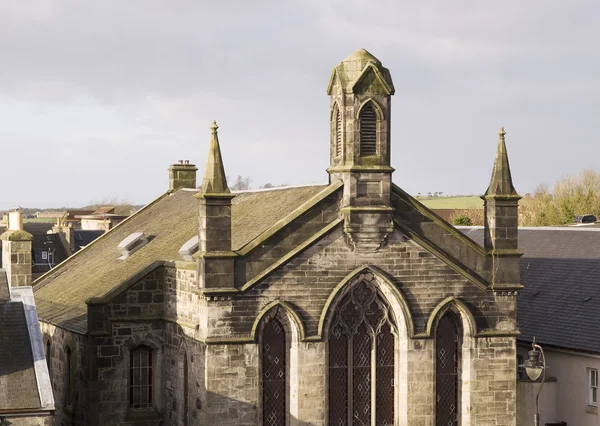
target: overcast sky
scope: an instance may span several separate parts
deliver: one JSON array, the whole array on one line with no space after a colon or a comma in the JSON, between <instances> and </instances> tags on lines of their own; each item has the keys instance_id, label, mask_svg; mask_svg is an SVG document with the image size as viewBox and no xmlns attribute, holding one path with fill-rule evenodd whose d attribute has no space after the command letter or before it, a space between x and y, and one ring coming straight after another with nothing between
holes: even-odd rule
<instances>
[{"instance_id":1,"label":"overcast sky","mask_svg":"<svg viewBox=\"0 0 600 426\"><path fill-rule=\"evenodd\" d=\"M332 68L361 46L379 58L390 71L397 91L392 101L392 152L395 182L410 193L442 191L448 194L482 194L487 187L495 153L498 129L504 125L515 187L522 194L588 167L600 172L600 144L597 137L600 112L600 3L596 0L419 1L311 0L285 1L167 0L120 1L2 0L0 6L0 172L2 186L0 208L78 206L114 197L145 205L168 188L168 165L185 158L204 169L212 120L216 118L227 176L252 176L253 185L326 183L329 151L329 104L326 88Z\"/></svg>"}]
</instances>

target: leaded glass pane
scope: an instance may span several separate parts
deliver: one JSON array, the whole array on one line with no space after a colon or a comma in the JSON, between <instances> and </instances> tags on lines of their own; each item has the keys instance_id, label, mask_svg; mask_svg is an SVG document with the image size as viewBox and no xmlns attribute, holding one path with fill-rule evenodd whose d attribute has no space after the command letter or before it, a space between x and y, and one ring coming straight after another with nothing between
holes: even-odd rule
<instances>
[{"instance_id":1,"label":"leaded glass pane","mask_svg":"<svg viewBox=\"0 0 600 426\"><path fill-rule=\"evenodd\" d=\"M285 425L286 411L286 351L285 332L281 323L275 318L269 321L266 325L263 334L262 348L263 388L263 425L274 426Z\"/></svg>"},{"instance_id":2,"label":"leaded glass pane","mask_svg":"<svg viewBox=\"0 0 600 426\"><path fill-rule=\"evenodd\" d=\"M360 424L370 424L371 418L371 357L372 339L367 330L365 325L361 325L353 337L353 367L352 371L353 377L353 407L352 414L354 419Z\"/></svg>"},{"instance_id":3,"label":"leaded glass pane","mask_svg":"<svg viewBox=\"0 0 600 426\"><path fill-rule=\"evenodd\" d=\"M457 321L450 312L441 318L438 324L436 332L436 426L458 426L458 414L459 406L458 402L459 358L459 344L460 338Z\"/></svg>"},{"instance_id":4,"label":"leaded glass pane","mask_svg":"<svg viewBox=\"0 0 600 426\"><path fill-rule=\"evenodd\" d=\"M394 359L395 339L388 324L384 324L377 336L376 343L376 424L385 426L394 424Z\"/></svg>"},{"instance_id":5,"label":"leaded glass pane","mask_svg":"<svg viewBox=\"0 0 600 426\"><path fill-rule=\"evenodd\" d=\"M394 421L394 356L395 342L393 319L388 305L367 278L351 286L335 309L329 331L329 402L328 406L329 418L328 424L333 426L360 425L392 425ZM372 400L373 385L375 388L376 401ZM374 368L377 376L372 377Z\"/></svg>"}]
</instances>

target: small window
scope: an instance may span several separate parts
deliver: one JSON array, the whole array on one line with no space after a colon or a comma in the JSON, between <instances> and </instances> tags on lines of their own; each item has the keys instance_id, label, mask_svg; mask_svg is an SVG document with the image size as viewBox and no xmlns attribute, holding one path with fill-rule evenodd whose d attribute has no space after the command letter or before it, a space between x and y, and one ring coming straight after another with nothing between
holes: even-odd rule
<instances>
[{"instance_id":1,"label":"small window","mask_svg":"<svg viewBox=\"0 0 600 426\"><path fill-rule=\"evenodd\" d=\"M47 260L48 258L48 252L44 251L42 251L41 256L43 260Z\"/></svg>"},{"instance_id":2,"label":"small window","mask_svg":"<svg viewBox=\"0 0 600 426\"><path fill-rule=\"evenodd\" d=\"M342 117L340 112L338 108L336 107L336 141L336 156L340 156L342 152Z\"/></svg>"},{"instance_id":3,"label":"small window","mask_svg":"<svg viewBox=\"0 0 600 426\"><path fill-rule=\"evenodd\" d=\"M589 397L588 404L592 406L598 406L598 397L597 393L598 387L598 370L596 369L588 368Z\"/></svg>"},{"instance_id":4,"label":"small window","mask_svg":"<svg viewBox=\"0 0 600 426\"><path fill-rule=\"evenodd\" d=\"M376 113L371 103L369 101L362 109L360 113L360 156L371 156L377 154L377 120Z\"/></svg>"},{"instance_id":5,"label":"small window","mask_svg":"<svg viewBox=\"0 0 600 426\"><path fill-rule=\"evenodd\" d=\"M51 342L49 338L46 343L46 358L47 366L49 374L51 374Z\"/></svg>"},{"instance_id":6,"label":"small window","mask_svg":"<svg viewBox=\"0 0 600 426\"><path fill-rule=\"evenodd\" d=\"M152 408L153 404L153 352L151 348L144 346L140 346L131 351L130 358L130 372L129 395L129 404L132 409L147 409Z\"/></svg>"},{"instance_id":7,"label":"small window","mask_svg":"<svg viewBox=\"0 0 600 426\"><path fill-rule=\"evenodd\" d=\"M66 358L65 373L66 377L65 384L65 406L69 408L72 404L73 382L73 378L72 353L71 349L68 345L66 348Z\"/></svg>"}]
</instances>

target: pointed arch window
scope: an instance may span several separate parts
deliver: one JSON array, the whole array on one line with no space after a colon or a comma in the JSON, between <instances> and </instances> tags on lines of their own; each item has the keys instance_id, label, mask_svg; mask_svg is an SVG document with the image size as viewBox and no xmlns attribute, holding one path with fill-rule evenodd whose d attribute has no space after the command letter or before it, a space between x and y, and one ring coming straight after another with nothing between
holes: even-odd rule
<instances>
[{"instance_id":1,"label":"pointed arch window","mask_svg":"<svg viewBox=\"0 0 600 426\"><path fill-rule=\"evenodd\" d=\"M179 403L177 406L179 423L177 424L184 425L188 425L189 419L188 413L189 409L189 386L188 382L189 378L188 364L187 353L185 350L180 350L179 369L179 380L181 392L183 399L183 403L180 407Z\"/></svg>"},{"instance_id":2,"label":"pointed arch window","mask_svg":"<svg viewBox=\"0 0 600 426\"><path fill-rule=\"evenodd\" d=\"M287 384L287 373L286 369L287 361L286 339L285 330L278 318L273 317L266 324L262 334L261 352L262 354L262 386L263 425L268 426L272 426L285 425L287 408L286 400Z\"/></svg>"},{"instance_id":3,"label":"pointed arch window","mask_svg":"<svg viewBox=\"0 0 600 426\"><path fill-rule=\"evenodd\" d=\"M65 351L66 355L65 376L65 388L64 403L65 407L71 407L73 402L74 385L73 376L74 371L72 351L70 346L67 345Z\"/></svg>"},{"instance_id":4,"label":"pointed arch window","mask_svg":"<svg viewBox=\"0 0 600 426\"><path fill-rule=\"evenodd\" d=\"M149 347L142 345L135 348L130 352L129 399L130 408L135 409L148 409L153 407L153 350Z\"/></svg>"},{"instance_id":5,"label":"pointed arch window","mask_svg":"<svg viewBox=\"0 0 600 426\"><path fill-rule=\"evenodd\" d=\"M361 109L359 118L360 126L360 155L363 156L377 155L377 115L372 103L369 102Z\"/></svg>"},{"instance_id":6,"label":"pointed arch window","mask_svg":"<svg viewBox=\"0 0 600 426\"><path fill-rule=\"evenodd\" d=\"M375 287L367 281L361 281L352 287L336 307L329 330L328 365L329 390L328 409L329 424L353 426L362 425L394 425L395 410L394 403L395 384L394 382L396 334L395 322L388 303L383 299Z\"/></svg>"},{"instance_id":7,"label":"pointed arch window","mask_svg":"<svg viewBox=\"0 0 600 426\"><path fill-rule=\"evenodd\" d=\"M460 322L460 317L452 311L449 311L441 317L437 326L435 339L436 351L436 426L458 426L460 423L459 397L460 393L460 357L462 337Z\"/></svg>"},{"instance_id":8,"label":"pointed arch window","mask_svg":"<svg viewBox=\"0 0 600 426\"><path fill-rule=\"evenodd\" d=\"M342 152L342 115L336 103L334 112L335 128L335 142L336 156L340 156Z\"/></svg>"},{"instance_id":9,"label":"pointed arch window","mask_svg":"<svg viewBox=\"0 0 600 426\"><path fill-rule=\"evenodd\" d=\"M51 347L52 347L50 338L46 342L46 358L47 366L49 374L51 374Z\"/></svg>"}]
</instances>

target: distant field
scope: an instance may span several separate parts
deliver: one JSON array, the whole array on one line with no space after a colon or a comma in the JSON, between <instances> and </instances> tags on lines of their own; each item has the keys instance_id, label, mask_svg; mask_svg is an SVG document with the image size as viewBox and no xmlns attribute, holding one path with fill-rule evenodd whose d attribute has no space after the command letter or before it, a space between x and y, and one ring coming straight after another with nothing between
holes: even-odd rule
<instances>
[{"instance_id":1,"label":"distant field","mask_svg":"<svg viewBox=\"0 0 600 426\"><path fill-rule=\"evenodd\" d=\"M422 203L427 207L433 209L483 209L483 200L477 196L467 196L465 197L439 197L435 198L421 197L417 197L421 203Z\"/></svg>"}]
</instances>

